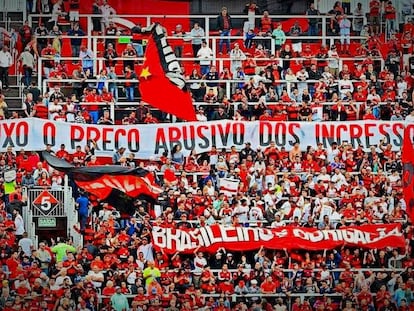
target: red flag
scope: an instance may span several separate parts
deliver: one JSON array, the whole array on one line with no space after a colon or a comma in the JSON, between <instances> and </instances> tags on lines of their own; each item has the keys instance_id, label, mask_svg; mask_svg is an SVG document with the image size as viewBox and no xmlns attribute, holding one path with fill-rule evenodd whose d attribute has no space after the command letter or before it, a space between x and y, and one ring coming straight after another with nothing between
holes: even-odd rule
<instances>
[{"instance_id":1,"label":"red flag","mask_svg":"<svg viewBox=\"0 0 414 311\"><path fill-rule=\"evenodd\" d=\"M404 199L406 203L406 211L409 217L412 224L414 223L414 150L412 140L412 135L410 135L410 128L406 127L404 131L404 137L402 151L403 175L403 189Z\"/></svg>"},{"instance_id":2,"label":"red flag","mask_svg":"<svg viewBox=\"0 0 414 311\"><path fill-rule=\"evenodd\" d=\"M142 100L164 112L172 114L181 119L192 121L196 121L196 116L191 96L189 92L187 92L184 78L181 72L181 68L171 48L168 44L163 29L158 23L151 27L151 34L148 41L145 54L145 60L139 78L139 88L142 98Z\"/></svg>"},{"instance_id":3,"label":"red flag","mask_svg":"<svg viewBox=\"0 0 414 311\"><path fill-rule=\"evenodd\" d=\"M133 198L135 198L141 195L145 195L156 199L162 192L162 188L158 186L155 182L152 174L149 172L142 176L132 174L118 175L103 174L100 176L92 180L89 178L84 179L85 176L79 176L83 173L74 174L75 183L84 190L95 195L99 198L104 199L115 189L120 191Z\"/></svg>"},{"instance_id":4,"label":"red flag","mask_svg":"<svg viewBox=\"0 0 414 311\"><path fill-rule=\"evenodd\" d=\"M76 167L64 160L51 155L47 152L43 152L42 155L45 161L52 167L68 174L75 182L79 187L101 199L105 199L115 189L120 191L133 198L136 198L142 195L155 199L162 193L163 189L156 184L154 174L139 167L134 168L117 165L101 165L85 167Z\"/></svg>"}]
</instances>

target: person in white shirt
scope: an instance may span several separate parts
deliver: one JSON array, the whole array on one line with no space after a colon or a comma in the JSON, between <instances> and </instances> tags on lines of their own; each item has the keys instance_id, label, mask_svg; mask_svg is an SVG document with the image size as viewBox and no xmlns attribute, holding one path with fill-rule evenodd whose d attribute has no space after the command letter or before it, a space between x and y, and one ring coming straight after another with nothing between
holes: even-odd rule
<instances>
[{"instance_id":1,"label":"person in white shirt","mask_svg":"<svg viewBox=\"0 0 414 311\"><path fill-rule=\"evenodd\" d=\"M23 82L26 87L30 87L32 80L32 73L35 66L35 61L34 57L30 52L30 47L25 47L25 49L20 55L18 59L18 60L21 64L24 78L23 77Z\"/></svg>"},{"instance_id":2,"label":"person in white shirt","mask_svg":"<svg viewBox=\"0 0 414 311\"><path fill-rule=\"evenodd\" d=\"M193 53L193 57L197 57L199 51L202 45L203 38L205 35L204 29L200 27L200 26L198 22L195 22L190 32L191 41Z\"/></svg>"},{"instance_id":3,"label":"person in white shirt","mask_svg":"<svg viewBox=\"0 0 414 311\"><path fill-rule=\"evenodd\" d=\"M52 28L53 26L57 25L58 20L59 16L62 16L67 14L63 9L63 0L58 0L53 6L52 11L52 15L49 21L47 22L51 23L48 25Z\"/></svg>"},{"instance_id":4,"label":"person in white shirt","mask_svg":"<svg viewBox=\"0 0 414 311\"><path fill-rule=\"evenodd\" d=\"M338 88L342 99L344 99L347 95L348 91L349 92L353 93L354 89L353 83L350 79L350 78L349 74L344 74L344 77L338 81Z\"/></svg>"},{"instance_id":5,"label":"person in white shirt","mask_svg":"<svg viewBox=\"0 0 414 311\"><path fill-rule=\"evenodd\" d=\"M207 42L203 39L201 48L198 50L197 54L197 58L201 59L200 60L200 71L202 76L206 76L209 71L209 69L211 64L211 60L213 56L213 53L211 49L207 46Z\"/></svg>"},{"instance_id":6,"label":"person in white shirt","mask_svg":"<svg viewBox=\"0 0 414 311\"><path fill-rule=\"evenodd\" d=\"M328 65L330 73L335 76L338 76L339 68L339 55L338 53L335 45L332 45L330 50L328 52Z\"/></svg>"},{"instance_id":7,"label":"person in white shirt","mask_svg":"<svg viewBox=\"0 0 414 311\"><path fill-rule=\"evenodd\" d=\"M22 216L21 217L19 209L15 208L13 211L15 227L16 228L15 233L17 240L20 240L25 232L24 223Z\"/></svg>"},{"instance_id":8,"label":"person in white shirt","mask_svg":"<svg viewBox=\"0 0 414 311\"><path fill-rule=\"evenodd\" d=\"M247 223L248 221L249 207L246 199L242 199L238 205L235 208L233 212L233 216L235 216L240 224Z\"/></svg>"},{"instance_id":9,"label":"person in white shirt","mask_svg":"<svg viewBox=\"0 0 414 311\"><path fill-rule=\"evenodd\" d=\"M102 15L101 22L101 28L103 31L109 26L110 18L115 15L116 15L116 12L114 8L107 3L107 0L103 0L101 7L100 5L100 10Z\"/></svg>"},{"instance_id":10,"label":"person in white shirt","mask_svg":"<svg viewBox=\"0 0 414 311\"><path fill-rule=\"evenodd\" d=\"M26 256L30 257L32 256L33 246L33 242L28 236L27 232L24 232L23 235L22 239L19 240L18 245L19 246L23 249L22 250Z\"/></svg>"},{"instance_id":11,"label":"person in white shirt","mask_svg":"<svg viewBox=\"0 0 414 311\"><path fill-rule=\"evenodd\" d=\"M345 176L341 173L340 169L337 168L331 178L331 182L334 183L336 189L340 189L343 184L347 184Z\"/></svg>"},{"instance_id":12,"label":"person in white shirt","mask_svg":"<svg viewBox=\"0 0 414 311\"><path fill-rule=\"evenodd\" d=\"M205 257L203 256L203 252L197 252L197 254L193 262L194 263L193 278L194 284L197 288L198 286L200 281L201 275L203 271L205 266L207 265L207 261Z\"/></svg>"},{"instance_id":13,"label":"person in white shirt","mask_svg":"<svg viewBox=\"0 0 414 311\"><path fill-rule=\"evenodd\" d=\"M142 239L142 244L138 247L137 252L137 256L141 251L147 263L148 262L154 261L153 247L152 243L149 242L148 237L147 239L146 237Z\"/></svg>"},{"instance_id":14,"label":"person in white shirt","mask_svg":"<svg viewBox=\"0 0 414 311\"><path fill-rule=\"evenodd\" d=\"M91 281L95 288L100 289L104 280L104 275L102 271L96 266L95 266L88 272L87 276Z\"/></svg>"},{"instance_id":15,"label":"person in white shirt","mask_svg":"<svg viewBox=\"0 0 414 311\"><path fill-rule=\"evenodd\" d=\"M331 177L328 173L327 175L327 171L326 167L322 167L320 173L317 177L316 179L318 183L320 180L322 181L324 186L325 186L325 190L328 186L328 184L330 180Z\"/></svg>"},{"instance_id":16,"label":"person in white shirt","mask_svg":"<svg viewBox=\"0 0 414 311\"><path fill-rule=\"evenodd\" d=\"M50 103L48 108L49 114L49 120L55 120L55 117L58 116L60 111L62 111L63 107L62 106L59 102L59 100L56 96L53 101Z\"/></svg>"},{"instance_id":17,"label":"person in white shirt","mask_svg":"<svg viewBox=\"0 0 414 311\"><path fill-rule=\"evenodd\" d=\"M275 216L274 220L271 225L271 228L274 228L285 227L286 225L285 221L281 220L281 218L280 214L277 213Z\"/></svg>"},{"instance_id":18,"label":"person in white shirt","mask_svg":"<svg viewBox=\"0 0 414 311\"><path fill-rule=\"evenodd\" d=\"M6 91L9 87L9 69L12 64L13 64L13 59L8 47L9 46L3 45L2 49L0 52L0 79L3 87Z\"/></svg>"},{"instance_id":19,"label":"person in white shirt","mask_svg":"<svg viewBox=\"0 0 414 311\"><path fill-rule=\"evenodd\" d=\"M236 43L235 42L234 47L230 52L231 70L231 72L234 74L237 70L237 68L241 67L242 69L243 65L243 61L247 59L246 55L244 53L240 48L238 43Z\"/></svg>"}]
</instances>

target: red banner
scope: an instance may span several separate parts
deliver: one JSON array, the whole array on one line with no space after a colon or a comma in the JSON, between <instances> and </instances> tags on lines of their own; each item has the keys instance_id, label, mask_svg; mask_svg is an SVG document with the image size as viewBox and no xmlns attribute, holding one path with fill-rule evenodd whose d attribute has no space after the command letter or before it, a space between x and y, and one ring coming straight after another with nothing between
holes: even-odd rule
<instances>
[{"instance_id":1,"label":"red banner","mask_svg":"<svg viewBox=\"0 0 414 311\"><path fill-rule=\"evenodd\" d=\"M371 248L384 248L389 246L399 248L405 247L405 240L401 230L400 224L383 224L379 225L351 226L342 229L328 230L319 230L311 228L293 227L285 227L273 229L254 227L229 227L218 225L207 226L195 229L185 230L158 227L154 227L152 232L153 244L156 249L162 249L168 253L182 252L187 253L192 252L198 249L209 252L216 252L221 246L230 251L245 251L258 249L262 246L269 249L297 249L320 250L337 248L344 245L352 247Z\"/></svg>"}]
</instances>

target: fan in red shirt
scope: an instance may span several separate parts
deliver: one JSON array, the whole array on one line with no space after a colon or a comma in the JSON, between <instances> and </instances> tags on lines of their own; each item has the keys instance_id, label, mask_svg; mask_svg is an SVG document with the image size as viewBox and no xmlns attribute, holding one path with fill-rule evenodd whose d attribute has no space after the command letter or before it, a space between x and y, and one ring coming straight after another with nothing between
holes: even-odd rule
<instances>
[{"instance_id":1,"label":"fan in red shirt","mask_svg":"<svg viewBox=\"0 0 414 311\"><path fill-rule=\"evenodd\" d=\"M320 168L318 164L313 158L311 154L307 154L306 158L302 163L302 167L303 171L310 171L319 172L320 170Z\"/></svg>"},{"instance_id":2,"label":"fan in red shirt","mask_svg":"<svg viewBox=\"0 0 414 311\"><path fill-rule=\"evenodd\" d=\"M59 159L63 159L70 162L70 155L68 151L66 150L65 149L65 144L61 144L60 147L60 148L56 153L56 157L61 158Z\"/></svg>"},{"instance_id":3,"label":"fan in red shirt","mask_svg":"<svg viewBox=\"0 0 414 311\"><path fill-rule=\"evenodd\" d=\"M116 290L116 288L114 285L113 281L109 280L108 280L105 287L102 290L102 295L110 297L115 294ZM106 304L108 304L110 300L110 298L107 298L107 297L103 299L103 303ZM117 287L119 287L118 285Z\"/></svg>"},{"instance_id":4,"label":"fan in red shirt","mask_svg":"<svg viewBox=\"0 0 414 311\"><path fill-rule=\"evenodd\" d=\"M81 146L79 145L77 145L75 151L72 156L72 161L76 158L80 163L84 163L86 155L86 153L82 151Z\"/></svg>"},{"instance_id":5,"label":"fan in red shirt","mask_svg":"<svg viewBox=\"0 0 414 311\"><path fill-rule=\"evenodd\" d=\"M357 102L365 102L367 99L367 92L364 92L363 87L360 85L357 86L357 90L353 95L353 100ZM348 118L347 120L349 120Z\"/></svg>"},{"instance_id":6,"label":"fan in red shirt","mask_svg":"<svg viewBox=\"0 0 414 311\"><path fill-rule=\"evenodd\" d=\"M272 294L276 292L276 285L273 280L272 277L273 276L268 276L265 281L261 284L260 289L261 287L261 292L264 294Z\"/></svg>"},{"instance_id":7,"label":"fan in red shirt","mask_svg":"<svg viewBox=\"0 0 414 311\"><path fill-rule=\"evenodd\" d=\"M102 101L102 97L98 94L96 89L94 88L90 90L89 90L84 100L89 105L85 105L86 111L90 112L89 113L92 117L92 122L96 124L98 117L97 119L99 109L99 105ZM92 116L96 115L96 121L94 117Z\"/></svg>"}]
</instances>

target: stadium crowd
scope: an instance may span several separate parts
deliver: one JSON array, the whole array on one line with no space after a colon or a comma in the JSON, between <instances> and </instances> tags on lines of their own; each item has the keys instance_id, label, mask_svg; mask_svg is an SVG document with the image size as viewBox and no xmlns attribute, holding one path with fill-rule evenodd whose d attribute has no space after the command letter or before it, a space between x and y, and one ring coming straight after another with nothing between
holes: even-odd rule
<instances>
[{"instance_id":1,"label":"stadium crowd","mask_svg":"<svg viewBox=\"0 0 414 311\"><path fill-rule=\"evenodd\" d=\"M296 145L290 150L276 147L274 142L264 149L253 149L248 142L242 150L213 148L208 153L184 155L179 145L158 159L138 160L121 148L113 155L112 164L144 168L153 173L164 191L156 205L144 200L136 200L125 212L82 191L75 191L79 220L78 231L84 235L84 245L74 245L69 236L42 241L35 246L25 230L22 215L26 200L21 187L62 187L64 178L61 173L49 167L35 151L9 149L0 156L1 218L0 224L1 282L0 310L258 310L360 310L395 311L413 310L413 231L406 214L402 191L402 173L401 152L382 142L366 150L348 143L332 143L330 147ZM367 38L350 50L346 31L340 43L314 50L314 45L303 44L303 50L297 50L297 42L284 42L280 24L274 30L265 11L258 29L247 29L246 40L226 45L231 23L227 10L222 10L217 24L224 41L220 44L219 56L227 52L230 59L228 68L219 73L212 59L213 53L204 40L192 41L193 52L199 63L191 73L187 73L188 84L197 107L198 121L229 119L239 120L312 121L399 120L414 122L413 87L414 60L411 48L414 28L411 22L402 25L404 37L391 32L384 67L377 61L380 48L375 17L370 22ZM116 78L114 41L105 43L105 67L99 71L98 82L86 82L93 76L89 50L81 46L81 41L71 41L73 56L84 55L80 65L74 65L72 77L80 80L73 84L69 97L62 91L66 85L61 79L70 76L64 63L55 57L60 42L54 40L49 44L37 36L36 49L41 56L50 55L50 62L44 62L44 77L57 80L49 82L50 92L43 94L31 79L30 40L27 36L28 48L20 58L25 70L27 94L22 111L8 111L4 95L0 102L0 115L6 118L34 117L69 122L108 124L131 124L169 122L166 115L152 111L142 102L119 120L112 120L107 110L102 111L96 101L108 106L118 103L118 86L107 80ZM337 229L343 226L401 222L406 240L406 248L363 249L346 247L316 251L261 248L252 252L230 252L223 248L214 253L196 251L192 254L167 254L161 249L154 249L151 239L152 226L186 229L209 225L278 227L291 226L324 229ZM70 154L63 144L58 151L46 145L47 151L78 166L99 165L93 143ZM348 10L344 0L344 7L335 3L330 24L333 30L348 25L343 9ZM220 177L240 180L236 195L232 198L220 193ZM121 55L133 58L144 53L138 41L128 46ZM125 78L134 80L139 64L124 59ZM278 44L275 55L270 55L266 41L257 40L258 35L265 37L271 34ZM365 59L354 66L339 66L341 58L351 55ZM136 84L127 82L123 86L128 101L133 102L136 95ZM97 33L105 27L117 35L109 19L93 24ZM232 84L231 97L226 96L225 81L229 79L240 80ZM252 1L246 8L250 15L257 9ZM309 35L319 27L310 20ZM311 4L308 15L319 15ZM201 33L198 23L190 32ZM305 35L295 27L290 33ZM105 1L103 5L107 12L112 12ZM71 31L80 31L74 22ZM372 0L373 13L378 1ZM50 28L57 33L56 23Z\"/></svg>"}]
</instances>

